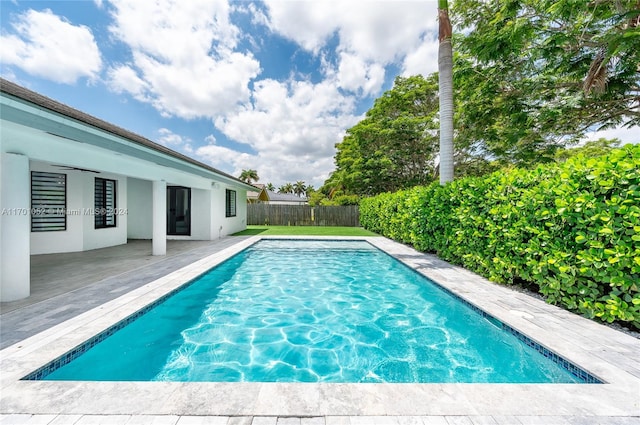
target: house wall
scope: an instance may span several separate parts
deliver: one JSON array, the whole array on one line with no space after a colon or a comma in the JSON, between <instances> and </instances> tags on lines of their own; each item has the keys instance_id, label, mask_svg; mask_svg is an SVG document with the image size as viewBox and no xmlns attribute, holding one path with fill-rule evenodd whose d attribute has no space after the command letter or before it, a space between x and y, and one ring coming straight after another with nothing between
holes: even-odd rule
<instances>
[{"instance_id":1,"label":"house wall","mask_svg":"<svg viewBox=\"0 0 640 425\"><path fill-rule=\"evenodd\" d=\"M225 228L226 221L225 214L225 189L219 185L217 185L211 192L210 206L211 214L210 240L216 240L227 234L222 232Z\"/></svg>"},{"instance_id":2,"label":"house wall","mask_svg":"<svg viewBox=\"0 0 640 425\"><path fill-rule=\"evenodd\" d=\"M152 239L153 232L152 223L152 182L150 181L133 178L127 178L127 205L128 209L127 220L127 235L129 239Z\"/></svg>"},{"instance_id":3,"label":"house wall","mask_svg":"<svg viewBox=\"0 0 640 425\"><path fill-rule=\"evenodd\" d=\"M191 236L177 236L167 235L168 240L214 240L218 238L246 229L246 192L230 187L229 189L236 190L237 196L237 217L225 217L225 187L218 185L210 190L191 188ZM128 189L128 239L152 239L152 222L151 217L152 201L151 196L152 182L143 180L131 178L127 179Z\"/></svg>"},{"instance_id":4,"label":"house wall","mask_svg":"<svg viewBox=\"0 0 640 425\"><path fill-rule=\"evenodd\" d=\"M105 173L98 174L73 170L68 170L48 164L32 161L30 165L30 171L41 171L66 174L67 194L67 223L65 231L42 232L30 232L30 251L32 255L41 254L82 251L127 243L127 214L117 215L115 228L95 229L93 210L94 206L94 197L95 177L116 180L116 205L119 210L127 211L127 181L126 177Z\"/></svg>"},{"instance_id":5,"label":"house wall","mask_svg":"<svg viewBox=\"0 0 640 425\"><path fill-rule=\"evenodd\" d=\"M247 204L246 191L229 186L221 186L221 188L212 190L212 231L211 239L217 239L246 229L246 218ZM236 217L225 217L225 197L226 189L236 190Z\"/></svg>"},{"instance_id":6,"label":"house wall","mask_svg":"<svg viewBox=\"0 0 640 425\"><path fill-rule=\"evenodd\" d=\"M39 171L66 174L66 194L67 210L71 212L79 211L80 213L67 214L66 231L36 232L30 232L30 251L32 255L62 252L74 252L83 250L83 218L81 214L84 206L84 184L82 172L70 170L63 170L58 167L38 162L30 161L30 171ZM31 190L29 183L29 191Z\"/></svg>"},{"instance_id":7,"label":"house wall","mask_svg":"<svg viewBox=\"0 0 640 425\"><path fill-rule=\"evenodd\" d=\"M80 251L127 243L127 238L152 239L152 185L153 181L166 181L168 185L178 185L192 188L192 235L188 237L169 237L179 239L206 240L219 238L246 229L246 191L234 185L215 181L211 179L114 152L98 147L55 136L27 127L3 120L1 129L2 137L2 152L12 152L24 155L29 161L30 170L64 173L67 177L67 209L71 212L67 217L67 230L57 232L28 232L30 255ZM128 214L118 215L116 228L95 229L92 215L84 212L94 208L94 180L96 176L117 179L117 208L126 210ZM237 192L237 217L225 218L225 187ZM66 167L86 168L87 171L72 170Z\"/></svg>"}]
</instances>

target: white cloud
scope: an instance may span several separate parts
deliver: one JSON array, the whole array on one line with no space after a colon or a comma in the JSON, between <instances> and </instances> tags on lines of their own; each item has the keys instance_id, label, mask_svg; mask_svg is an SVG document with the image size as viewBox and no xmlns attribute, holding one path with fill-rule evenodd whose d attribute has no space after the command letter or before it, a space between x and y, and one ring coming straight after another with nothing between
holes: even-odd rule
<instances>
[{"instance_id":1,"label":"white cloud","mask_svg":"<svg viewBox=\"0 0 640 425\"><path fill-rule=\"evenodd\" d=\"M354 55L342 52L340 56L340 60L337 75L338 83L339 87L357 93L360 89L363 95L367 96L379 93L384 82L385 72L384 67L376 63L367 63L361 58Z\"/></svg>"},{"instance_id":2,"label":"white cloud","mask_svg":"<svg viewBox=\"0 0 640 425\"><path fill-rule=\"evenodd\" d=\"M339 51L351 52L363 58L380 62L389 62L411 51L424 32L436 28L437 5L435 1L420 2L416 1L290 1L268 0L270 29L294 41L309 51L318 53L335 33L339 36Z\"/></svg>"},{"instance_id":3,"label":"white cloud","mask_svg":"<svg viewBox=\"0 0 640 425\"><path fill-rule=\"evenodd\" d=\"M426 77L428 75L438 71L438 53L439 43L437 37L433 38L427 36L427 37L418 48L408 54L407 55L404 60L402 74L404 76L411 76L420 74Z\"/></svg>"},{"instance_id":4,"label":"white cloud","mask_svg":"<svg viewBox=\"0 0 640 425\"><path fill-rule=\"evenodd\" d=\"M297 43L309 51L317 53L334 32L338 30L340 23L335 20L336 11L334 9L337 3L326 1L321 2L301 1L294 1L286 2L274 0L267 0L269 25L272 30Z\"/></svg>"},{"instance_id":5,"label":"white cloud","mask_svg":"<svg viewBox=\"0 0 640 425\"><path fill-rule=\"evenodd\" d=\"M215 125L229 137L240 142L249 144L256 150L274 152L280 155L328 154L332 152L336 137L342 133L346 125L353 124L354 117L349 114L353 108L353 100L340 94L336 87L326 82L315 84L297 81L281 82L273 80L265 80L255 83L253 106L237 113L218 118Z\"/></svg>"},{"instance_id":6,"label":"white cloud","mask_svg":"<svg viewBox=\"0 0 640 425\"><path fill-rule=\"evenodd\" d=\"M85 26L77 26L73 25L63 18L54 14L51 10L46 9L42 11L29 10L17 16L11 24L14 31L0 35L0 59L3 63L16 66L21 68L30 74L61 83L72 84L82 77L92 79L96 78L102 67L101 55L91 30Z\"/></svg>"},{"instance_id":7,"label":"white cloud","mask_svg":"<svg viewBox=\"0 0 640 425\"><path fill-rule=\"evenodd\" d=\"M340 55L337 66L338 82L343 89L354 91L362 90L365 95L375 93L381 89L385 66L408 56L416 55L416 51L422 48L421 41L427 33L431 33L436 30L437 5L435 1L420 2L414 1L360 1L286 2L272 0L267 2L269 9L269 25L272 30L294 41L307 50L316 53L321 52L331 38L337 34L339 38L337 51ZM432 58L424 57L422 61L431 62Z\"/></svg>"},{"instance_id":8,"label":"white cloud","mask_svg":"<svg viewBox=\"0 0 640 425\"><path fill-rule=\"evenodd\" d=\"M268 176L275 182L284 182L297 176L296 180L305 175L311 175L319 179L312 184L319 185L326 178L332 167L335 142L339 142L343 136L345 129L355 124L359 118L353 115L354 99L341 94L337 87L329 81L314 84L302 81L280 82L268 79L254 83L253 104L241 111L218 118L215 122L217 128L229 138L251 146L259 154L253 160L259 162L241 164L256 169L261 177ZM205 150L219 152L218 147Z\"/></svg>"},{"instance_id":9,"label":"white cloud","mask_svg":"<svg viewBox=\"0 0 640 425\"><path fill-rule=\"evenodd\" d=\"M152 100L147 94L150 89L149 84L139 77L134 68L131 66L121 64L110 68L107 76L109 83L111 89L118 93L128 92L137 99L144 102L151 102Z\"/></svg>"},{"instance_id":10,"label":"white cloud","mask_svg":"<svg viewBox=\"0 0 640 425\"><path fill-rule=\"evenodd\" d=\"M195 146L208 143L193 150L197 158L231 174L238 175L242 169L257 169L261 182L271 182L277 185L290 181L302 180L319 187L334 168L335 144L341 141L345 131L362 118L355 115L356 105L364 98L378 96L385 82L385 68L392 64L400 69L415 69L436 59L421 56L438 53L428 49L428 42L424 42L436 29L437 6L435 2L397 1L285 1L268 1L263 8L251 3L228 3L224 0L203 0L184 2L169 0L127 2L113 0L108 8L113 18L111 33L130 48L131 60L112 65L107 74L111 90L130 94L140 101L151 104L164 116L175 116L188 119L206 116L228 139L250 146L254 154L243 153L222 145L212 135L201 142L186 142ZM229 12L248 14L253 24L290 39L321 60L322 81L313 83L294 73L289 73L286 81L271 79L256 80L260 72L260 65L251 53L237 50L241 39L257 50L269 47L256 33L243 33L230 22ZM178 149L182 141L178 135L166 133L162 142Z\"/></svg>"},{"instance_id":11,"label":"white cloud","mask_svg":"<svg viewBox=\"0 0 640 425\"><path fill-rule=\"evenodd\" d=\"M160 128L158 131L159 137L157 140L159 143L172 149L187 154L192 154L194 151L192 144L192 140L188 137L179 135L166 128Z\"/></svg>"},{"instance_id":12,"label":"white cloud","mask_svg":"<svg viewBox=\"0 0 640 425\"><path fill-rule=\"evenodd\" d=\"M333 167L333 158L326 157L310 160L304 158L288 157L279 158L267 151L254 155L237 151L226 147L215 145L201 146L195 150L195 157L201 161L210 164L214 167L237 177L243 169L255 169L258 174L260 183L272 183L277 187L285 183L301 180L317 188L321 186L328 176Z\"/></svg>"},{"instance_id":13,"label":"white cloud","mask_svg":"<svg viewBox=\"0 0 640 425\"><path fill-rule=\"evenodd\" d=\"M345 131L360 119L354 113L356 104L361 98L378 96L385 81L385 67L391 64L402 65L405 58L414 57L405 68L417 68L419 55L432 53L433 58L424 57L423 61L437 63L437 51L424 51L424 38L436 31L437 6L435 2L394 1L266 1L266 15L250 5L246 10L252 13L254 23L267 25L272 32L291 40L321 59L324 80L317 84L291 79L285 82L268 79L255 82L251 101L243 109L227 113L215 119L216 127L230 139L250 145L257 155L237 154L217 146L208 146L197 151L211 161L219 161L223 158L233 163L236 171L249 167L257 170L262 182L272 182L277 185L306 176L307 183L319 187L334 168L335 144L341 141ZM338 44L335 51L329 51L330 42Z\"/></svg>"},{"instance_id":14,"label":"white cloud","mask_svg":"<svg viewBox=\"0 0 640 425\"><path fill-rule=\"evenodd\" d=\"M132 59L131 63L114 65L109 72L110 86L118 91L131 93L135 98L152 104L165 116L176 116L188 119L199 117L214 117L236 107L249 99L250 93L248 83L260 73L260 65L251 54L234 52L239 34L239 29L229 22L229 4L224 0L203 0L183 2L171 0L129 2L113 1L111 11L114 21L110 31L131 49Z\"/></svg>"},{"instance_id":15,"label":"white cloud","mask_svg":"<svg viewBox=\"0 0 640 425\"><path fill-rule=\"evenodd\" d=\"M195 150L195 157L204 162L210 164L214 167L237 177L239 177L242 169L254 169L259 162L256 156L239 152L229 148L212 144L200 147ZM262 176L258 171L259 176L263 181Z\"/></svg>"}]
</instances>

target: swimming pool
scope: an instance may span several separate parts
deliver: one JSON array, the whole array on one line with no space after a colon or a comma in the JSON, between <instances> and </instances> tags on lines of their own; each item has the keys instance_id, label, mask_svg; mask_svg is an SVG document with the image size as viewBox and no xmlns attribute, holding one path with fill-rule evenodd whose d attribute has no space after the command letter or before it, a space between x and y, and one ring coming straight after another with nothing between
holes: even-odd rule
<instances>
[{"instance_id":1,"label":"swimming pool","mask_svg":"<svg viewBox=\"0 0 640 425\"><path fill-rule=\"evenodd\" d=\"M223 263L164 299L141 311L29 376L25 379L69 380L313 382L595 382L589 375L515 332L506 332L503 325L452 295L366 242L277 240L260 242Z\"/></svg>"}]
</instances>

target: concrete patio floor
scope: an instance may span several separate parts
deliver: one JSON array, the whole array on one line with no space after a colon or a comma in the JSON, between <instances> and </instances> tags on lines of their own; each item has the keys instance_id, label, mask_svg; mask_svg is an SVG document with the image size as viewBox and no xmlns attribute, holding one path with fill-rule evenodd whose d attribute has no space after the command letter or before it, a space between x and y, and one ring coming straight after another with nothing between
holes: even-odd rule
<instances>
[{"instance_id":1,"label":"concrete patio floor","mask_svg":"<svg viewBox=\"0 0 640 425\"><path fill-rule=\"evenodd\" d=\"M117 297L129 291L161 277L247 238L246 236L224 238L216 241L189 241L171 240L167 241L167 256L151 256L151 240L131 240L124 245L81 252L38 255L31 256L31 295L27 298L17 301L0 303L0 350L8 346Z\"/></svg>"},{"instance_id":2,"label":"concrete patio floor","mask_svg":"<svg viewBox=\"0 0 640 425\"><path fill-rule=\"evenodd\" d=\"M74 254L60 254L32 257L32 296L25 300L0 304L0 424L20 425L155 424L179 425L200 424L291 425L400 424L640 424L640 340L567 312L538 300L491 283L472 273L384 238L364 238L419 272L604 380L604 384L344 384L208 383L88 382L20 381L21 377L207 269L256 241L260 237L228 237L214 242L170 241L167 257L150 257L150 241L135 241L123 246Z\"/></svg>"}]
</instances>

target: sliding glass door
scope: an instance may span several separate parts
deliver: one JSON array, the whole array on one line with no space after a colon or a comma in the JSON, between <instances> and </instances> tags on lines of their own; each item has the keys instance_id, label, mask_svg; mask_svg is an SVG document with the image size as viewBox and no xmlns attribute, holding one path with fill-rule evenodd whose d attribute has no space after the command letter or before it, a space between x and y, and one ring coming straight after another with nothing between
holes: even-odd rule
<instances>
[{"instance_id":1,"label":"sliding glass door","mask_svg":"<svg viewBox=\"0 0 640 425\"><path fill-rule=\"evenodd\" d=\"M167 235L191 235L191 192L190 188L175 186L167 186Z\"/></svg>"}]
</instances>

